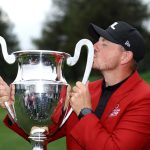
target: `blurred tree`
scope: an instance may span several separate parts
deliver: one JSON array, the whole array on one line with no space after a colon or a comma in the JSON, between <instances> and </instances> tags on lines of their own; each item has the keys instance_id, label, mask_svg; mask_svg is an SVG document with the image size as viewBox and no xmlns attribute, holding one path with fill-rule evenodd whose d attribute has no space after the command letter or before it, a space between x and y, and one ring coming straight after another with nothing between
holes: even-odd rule
<instances>
[{"instance_id":1,"label":"blurred tree","mask_svg":"<svg viewBox=\"0 0 150 150\"><path fill-rule=\"evenodd\" d=\"M19 46L18 41L16 35L13 34L12 29L13 31L13 26L8 17L6 13L1 9L0 10L0 36L2 36L6 41L7 46L8 50L8 52L9 54L19 49ZM17 68L17 64L10 65L6 63L3 57L2 52L0 49L1 53L0 51L0 76L2 76L2 77L7 83L11 83L14 79L16 76ZM1 46L0 48L1 50Z\"/></svg>"},{"instance_id":2,"label":"blurred tree","mask_svg":"<svg viewBox=\"0 0 150 150\"><path fill-rule=\"evenodd\" d=\"M143 4L141 0L114 0L116 1L110 0L93 0L89 1L85 0L53 0L54 6L57 6L57 11L56 9L54 17L53 21L46 17L46 21L43 27L42 33L40 39L34 39L33 42L39 49L50 49L68 52L73 55L75 45L80 39L85 38L89 38L87 30L89 23L92 22L102 27L102 28L106 28L115 21L119 20L123 20L135 26L142 32L145 37L146 41L146 46L149 50L150 44L148 44L148 40L150 39L150 35L143 24L145 20L149 19L150 13L146 4ZM82 59L78 63L75 67L70 67L73 69L67 69L67 75L66 73L67 78L75 79L76 81L80 77L84 70L86 61L86 52L83 50L81 54ZM149 66L144 63L142 65L143 70L147 70L150 66ZM150 57L147 56L146 61L150 61ZM149 55L150 56L150 52Z\"/></svg>"}]
</instances>

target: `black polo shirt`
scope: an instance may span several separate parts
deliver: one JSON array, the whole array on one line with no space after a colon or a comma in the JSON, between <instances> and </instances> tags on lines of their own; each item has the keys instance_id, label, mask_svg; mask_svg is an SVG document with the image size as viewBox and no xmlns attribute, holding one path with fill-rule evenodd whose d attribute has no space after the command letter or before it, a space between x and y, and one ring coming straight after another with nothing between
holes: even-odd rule
<instances>
[{"instance_id":1,"label":"black polo shirt","mask_svg":"<svg viewBox=\"0 0 150 150\"><path fill-rule=\"evenodd\" d=\"M103 79L102 88L102 92L99 103L98 104L94 113L95 113L98 118L100 118L102 115L106 106L108 101L113 93L129 78L126 78L126 79L112 86L110 86L106 87L106 84L104 80Z\"/></svg>"}]
</instances>

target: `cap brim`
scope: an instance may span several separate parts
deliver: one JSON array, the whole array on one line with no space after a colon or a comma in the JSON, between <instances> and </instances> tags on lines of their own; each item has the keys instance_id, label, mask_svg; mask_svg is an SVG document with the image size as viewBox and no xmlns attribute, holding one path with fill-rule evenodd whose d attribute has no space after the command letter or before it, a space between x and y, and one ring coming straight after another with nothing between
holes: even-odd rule
<instances>
[{"instance_id":1,"label":"cap brim","mask_svg":"<svg viewBox=\"0 0 150 150\"><path fill-rule=\"evenodd\" d=\"M100 37L102 37L112 42L116 42L109 33L105 30L99 27L92 23L89 25L88 31L89 35L95 40L98 41Z\"/></svg>"}]
</instances>

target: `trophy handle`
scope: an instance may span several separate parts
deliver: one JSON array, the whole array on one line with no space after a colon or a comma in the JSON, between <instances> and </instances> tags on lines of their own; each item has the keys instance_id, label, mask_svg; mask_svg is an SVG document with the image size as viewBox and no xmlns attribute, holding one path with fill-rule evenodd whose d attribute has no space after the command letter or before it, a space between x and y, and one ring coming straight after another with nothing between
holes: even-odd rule
<instances>
[{"instance_id":1,"label":"trophy handle","mask_svg":"<svg viewBox=\"0 0 150 150\"><path fill-rule=\"evenodd\" d=\"M85 71L82 81L83 84L87 84L86 83L89 77L92 67L94 55L94 50L93 45L91 41L87 39L81 39L76 45L74 55L75 56L67 58L67 64L70 66L72 66L76 64L79 58L82 46L86 46L88 51L87 62Z\"/></svg>"},{"instance_id":2,"label":"trophy handle","mask_svg":"<svg viewBox=\"0 0 150 150\"><path fill-rule=\"evenodd\" d=\"M4 102L6 103L4 103L10 117L11 121L14 121L12 122L16 121L16 118L15 115L16 117L14 109L14 104L9 105L7 101Z\"/></svg>"},{"instance_id":3,"label":"trophy handle","mask_svg":"<svg viewBox=\"0 0 150 150\"><path fill-rule=\"evenodd\" d=\"M5 39L1 36L0 37L0 41L2 52L4 58L7 63L12 64L14 63L16 59L14 54L9 55L7 51L7 48Z\"/></svg>"},{"instance_id":4,"label":"trophy handle","mask_svg":"<svg viewBox=\"0 0 150 150\"><path fill-rule=\"evenodd\" d=\"M91 41L87 39L81 39L76 45L74 55L73 57L69 57L67 60L67 64L70 66L72 66L76 64L79 58L82 46L86 45L84 46L86 46L88 51L87 62L85 71L82 81L83 84L87 84L86 83L88 79L92 68L94 55L94 49L93 45ZM69 117L71 114L73 110L71 107L69 111L65 116L60 126L61 128L63 125Z\"/></svg>"}]
</instances>

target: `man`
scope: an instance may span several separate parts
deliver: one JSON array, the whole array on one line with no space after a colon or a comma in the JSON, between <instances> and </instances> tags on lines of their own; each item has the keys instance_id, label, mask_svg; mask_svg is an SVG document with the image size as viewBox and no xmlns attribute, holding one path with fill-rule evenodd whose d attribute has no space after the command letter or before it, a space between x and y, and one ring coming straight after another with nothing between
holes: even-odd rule
<instances>
[{"instance_id":1,"label":"man","mask_svg":"<svg viewBox=\"0 0 150 150\"><path fill-rule=\"evenodd\" d=\"M118 21L111 25L105 30L93 24L90 24L89 29L89 34L97 41L94 45L95 50L93 68L99 70L103 76L103 79L84 85L80 82L77 82L75 87L69 92L70 96L69 102L74 111L65 124L56 134L49 138L49 142L64 136L66 136L67 148L69 150L119 150L146 150L150 149L150 115L149 111L150 107L150 86L141 79L136 69L137 63L144 58L144 42L143 38L136 28L122 21ZM27 139L28 136L15 124L9 124L9 119L7 116L4 121L6 125L22 136Z\"/></svg>"}]
</instances>

